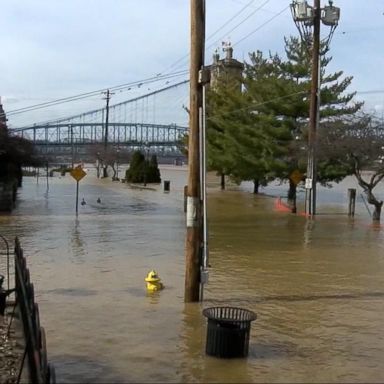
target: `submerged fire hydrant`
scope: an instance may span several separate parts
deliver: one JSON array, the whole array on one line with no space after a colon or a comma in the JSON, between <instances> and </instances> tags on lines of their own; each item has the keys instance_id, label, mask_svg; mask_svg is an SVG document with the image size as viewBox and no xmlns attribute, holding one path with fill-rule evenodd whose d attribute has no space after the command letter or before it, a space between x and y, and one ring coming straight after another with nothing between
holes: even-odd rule
<instances>
[{"instance_id":1,"label":"submerged fire hydrant","mask_svg":"<svg viewBox=\"0 0 384 384\"><path fill-rule=\"evenodd\" d=\"M164 286L160 279L155 270L151 270L148 274L145 280L147 284L147 290L150 291L156 291L160 290L164 288Z\"/></svg>"}]
</instances>

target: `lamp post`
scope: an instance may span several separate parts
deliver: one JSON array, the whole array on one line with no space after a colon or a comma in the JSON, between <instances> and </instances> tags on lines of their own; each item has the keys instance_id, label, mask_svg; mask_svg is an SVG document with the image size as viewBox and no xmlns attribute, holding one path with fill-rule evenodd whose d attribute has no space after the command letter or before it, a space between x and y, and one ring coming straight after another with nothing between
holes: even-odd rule
<instances>
[{"instance_id":1,"label":"lamp post","mask_svg":"<svg viewBox=\"0 0 384 384\"><path fill-rule=\"evenodd\" d=\"M306 193L305 204L305 213L313 217L316 213L316 192L317 174L316 151L317 134L320 118L320 71L321 67L320 62L321 55L320 50L322 45L325 46L324 54L329 48L329 44L340 17L340 8L333 6L333 1L329 0L329 5L321 8L320 4L320 0L314 0L313 6L308 5L307 1L296 1L294 0L291 5L292 16L301 36L302 41L306 43L311 52L311 92L309 114L308 156L306 181L305 182ZM325 25L332 27L327 37L321 41L320 38L320 30L321 22Z\"/></svg>"}]
</instances>

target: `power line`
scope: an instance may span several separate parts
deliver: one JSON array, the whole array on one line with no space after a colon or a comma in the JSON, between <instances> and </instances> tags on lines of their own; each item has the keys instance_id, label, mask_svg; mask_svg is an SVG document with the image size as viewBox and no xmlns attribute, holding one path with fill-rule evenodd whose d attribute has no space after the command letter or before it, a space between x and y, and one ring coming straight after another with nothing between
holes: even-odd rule
<instances>
[{"instance_id":1,"label":"power line","mask_svg":"<svg viewBox=\"0 0 384 384\"><path fill-rule=\"evenodd\" d=\"M10 116L52 106L69 102L76 101L94 96L105 90L105 88L98 90L67 97L33 105L13 110L7 112L7 116ZM160 73L155 76L145 79L137 81L131 83L127 83L108 88L117 91L128 87L139 86L160 80L166 79L177 76L182 75L187 73L187 70L177 72L168 74L162 74ZM238 16L255 1L252 0L246 4L234 15L221 26L212 34L207 38L209 40ZM267 0L246 17L225 34L227 34L236 29L257 12L271 0ZM234 45L239 43L260 29L282 13L286 9L284 8L283 10L236 43ZM170 68L172 68L174 65L188 57L188 54L173 64ZM213 46L224 37L218 40L207 47L207 49Z\"/></svg>"},{"instance_id":2,"label":"power line","mask_svg":"<svg viewBox=\"0 0 384 384\"><path fill-rule=\"evenodd\" d=\"M268 24L283 13L285 10L289 8L289 6L285 7L279 12L273 16L254 30L239 40L234 44L231 45L234 46L238 44ZM262 5L257 8L249 15L229 31L228 30L226 34L227 34L231 32L241 25L248 19L258 11L262 10L262 7L266 5L270 0L266 0ZM216 44L225 37L223 36L222 35L221 39L216 40L215 42L209 45L209 46L205 48L208 49L215 45ZM177 61L173 66L177 63L183 60L189 56L190 55L185 55L185 56ZM178 68L181 66L177 67Z\"/></svg>"},{"instance_id":3,"label":"power line","mask_svg":"<svg viewBox=\"0 0 384 384\"><path fill-rule=\"evenodd\" d=\"M218 33L221 30L225 27L233 20L239 15L256 0L252 0L246 4L233 16L228 20L220 27L206 39L208 40Z\"/></svg>"},{"instance_id":4,"label":"power line","mask_svg":"<svg viewBox=\"0 0 384 384\"><path fill-rule=\"evenodd\" d=\"M9 111L5 115L10 116L18 114L52 106L82 99L90 97L99 94L105 90L105 88L94 91L89 92L67 97L33 105ZM187 71L181 71L166 75L161 75L129 83L119 85L108 88L111 90L117 91L128 87L132 87L136 86L141 87L141 85L146 84L179 76L187 74Z\"/></svg>"},{"instance_id":5,"label":"power line","mask_svg":"<svg viewBox=\"0 0 384 384\"><path fill-rule=\"evenodd\" d=\"M210 35L208 37L206 40L207 42L221 30L224 28L254 2L256 0L252 0L246 4L233 16L229 19L215 31ZM209 45L209 46L205 48L208 49L215 45L221 40L229 33L236 29L237 27L241 25L248 19L257 12L260 11L263 6L267 4L270 0L266 0L264 3L253 11L244 19L238 24L229 31L226 32L221 38L217 40L213 43ZM189 57L189 54L186 54L171 65L167 70L163 71L164 72L173 68L179 63L183 61ZM180 69L180 66L176 67Z\"/></svg>"},{"instance_id":6,"label":"power line","mask_svg":"<svg viewBox=\"0 0 384 384\"><path fill-rule=\"evenodd\" d=\"M231 45L234 46L238 44L246 39L253 34L258 31L266 25L282 14L285 11L290 7L288 6L284 8L279 12L258 27L254 30L245 36L241 39L235 43Z\"/></svg>"},{"instance_id":7,"label":"power line","mask_svg":"<svg viewBox=\"0 0 384 384\"><path fill-rule=\"evenodd\" d=\"M356 91L356 94L379 94L384 93L384 90L370 90L366 91Z\"/></svg>"},{"instance_id":8,"label":"power line","mask_svg":"<svg viewBox=\"0 0 384 384\"><path fill-rule=\"evenodd\" d=\"M182 81L157 90L151 92L122 102L111 105L110 109L114 108L134 102L157 94L168 90L189 82L188 78L187 80ZM58 123L70 120L74 120L74 119L98 113L105 110L105 106L104 108L100 108L75 115L65 117L57 119L50 120L38 123L39 125L53 123ZM28 127L29 126L24 126L20 128Z\"/></svg>"},{"instance_id":9,"label":"power line","mask_svg":"<svg viewBox=\"0 0 384 384\"><path fill-rule=\"evenodd\" d=\"M228 34L232 32L236 29L257 12L261 10L266 4L270 2L270 0L266 0L266 1L253 11L245 18L240 22L234 26L231 30L227 31L226 34ZM219 42L222 38L218 40L208 46L207 49L210 48Z\"/></svg>"}]
</instances>

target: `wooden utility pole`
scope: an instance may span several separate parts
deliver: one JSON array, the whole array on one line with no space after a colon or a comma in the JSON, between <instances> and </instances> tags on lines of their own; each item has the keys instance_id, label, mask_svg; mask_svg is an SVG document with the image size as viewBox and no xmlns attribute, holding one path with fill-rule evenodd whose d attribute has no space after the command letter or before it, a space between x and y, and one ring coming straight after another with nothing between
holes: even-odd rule
<instances>
[{"instance_id":1,"label":"wooden utility pole","mask_svg":"<svg viewBox=\"0 0 384 384\"><path fill-rule=\"evenodd\" d=\"M106 94L105 101L106 99L106 109L105 126L104 145L104 154L105 160L103 161L106 161L107 155L108 139L108 135L109 115L109 103L111 95L112 95L108 89L106 92L102 92ZM107 177L107 164L104 164L103 173L103 177Z\"/></svg>"},{"instance_id":2,"label":"wooden utility pole","mask_svg":"<svg viewBox=\"0 0 384 384\"><path fill-rule=\"evenodd\" d=\"M108 133L109 115L109 107L110 93L109 89L105 92L104 92L106 95L105 99L106 101L106 110L105 127L104 144L104 148L105 152L107 150L108 142Z\"/></svg>"},{"instance_id":3,"label":"wooden utility pole","mask_svg":"<svg viewBox=\"0 0 384 384\"><path fill-rule=\"evenodd\" d=\"M313 217L316 213L316 191L317 177L316 154L317 129L319 121L319 73L320 65L319 61L320 55L320 27L321 15L320 0L314 0L314 25L312 51L311 92L309 118L310 120L308 144L308 150L307 181L308 185L306 185L306 213Z\"/></svg>"},{"instance_id":4,"label":"wooden utility pole","mask_svg":"<svg viewBox=\"0 0 384 384\"><path fill-rule=\"evenodd\" d=\"M188 160L189 167L187 200L186 239L186 262L185 285L185 302L194 302L199 301L200 295L200 272L202 241L202 219L200 177L200 123L199 112L202 107L203 99L203 86L199 79L199 71L203 69L204 61L205 23L205 0L191 0L191 44L190 67L190 98L189 131Z\"/></svg>"}]
</instances>

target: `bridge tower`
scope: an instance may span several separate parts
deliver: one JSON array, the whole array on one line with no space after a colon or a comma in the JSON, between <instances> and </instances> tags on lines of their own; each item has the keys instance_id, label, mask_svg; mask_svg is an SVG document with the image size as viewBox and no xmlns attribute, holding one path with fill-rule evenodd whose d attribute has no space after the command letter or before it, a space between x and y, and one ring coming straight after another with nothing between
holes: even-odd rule
<instances>
[{"instance_id":1,"label":"bridge tower","mask_svg":"<svg viewBox=\"0 0 384 384\"><path fill-rule=\"evenodd\" d=\"M219 84L223 84L232 85L236 89L241 90L241 83L242 75L244 68L244 64L233 58L233 49L230 43L223 43L224 45L223 50L226 54L224 58L220 60L220 54L216 51L213 56L213 63L209 67L211 76L210 77L210 85L214 90Z\"/></svg>"}]
</instances>

